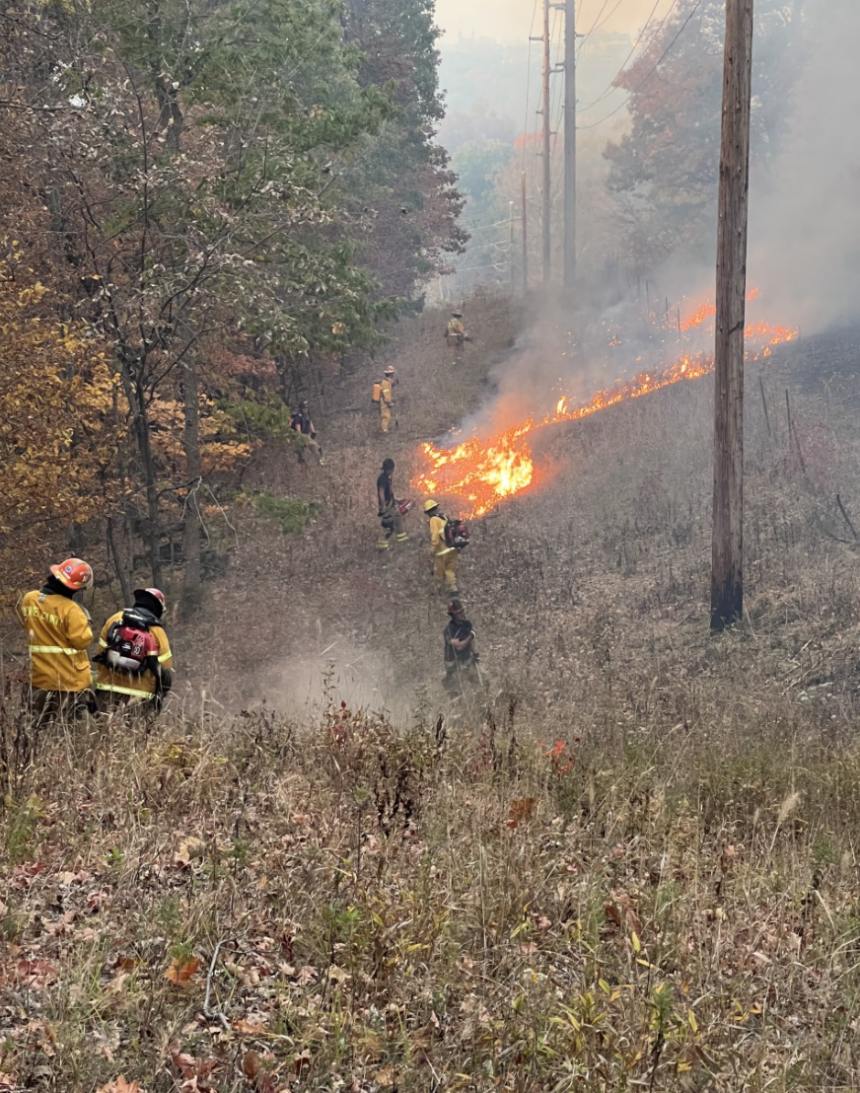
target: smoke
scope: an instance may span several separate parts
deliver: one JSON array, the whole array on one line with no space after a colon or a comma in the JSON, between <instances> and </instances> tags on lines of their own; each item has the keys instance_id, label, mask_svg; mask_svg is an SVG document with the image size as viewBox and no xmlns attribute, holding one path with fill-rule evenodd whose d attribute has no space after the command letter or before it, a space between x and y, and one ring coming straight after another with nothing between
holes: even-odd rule
<instances>
[{"instance_id":1,"label":"smoke","mask_svg":"<svg viewBox=\"0 0 860 1093\"><path fill-rule=\"evenodd\" d=\"M782 111L787 128L781 135L778 154L764 168L759 150L751 181L750 236L747 285L761 294L747 305L747 321L773 323L811 333L860 319L860 143L857 137L857 119L860 115L860 82L855 77L860 26L860 0L835 0L801 15L799 2L784 18L803 19L803 67L784 103L770 101L758 105L771 113ZM677 251L659 268L615 291L597 283L580 285L575 318L547 294L538 305L532 326L511 355L491 370L492 391L483 409L466 419L444 445L455 445L470 435L490 436L532 418L541 420L564 394L570 405L589 401L595 393L643 372L655 372L673 364L680 356L713 353L713 323L678 333L677 314L687 315L715 295L716 208L712 209L713 231L687 249ZM768 94L778 96L778 84L769 85ZM595 176L594 185L604 185L604 178ZM583 294L592 306L582 306Z\"/></svg>"},{"instance_id":2,"label":"smoke","mask_svg":"<svg viewBox=\"0 0 860 1093\"><path fill-rule=\"evenodd\" d=\"M808 58L793 101L794 118L777 162L772 193L751 193L749 276L762 282L777 310L810 334L836 324L860 320L860 199L860 142L857 135L860 112L860 83L857 79L857 44L860 39L860 5L854 0L809 6L819 9L810 15Z\"/></svg>"},{"instance_id":3,"label":"smoke","mask_svg":"<svg viewBox=\"0 0 860 1093\"><path fill-rule=\"evenodd\" d=\"M345 702L348 708L387 713L404 719L410 714L409 696L404 694L395 677L394 666L386 655L340 638L319 654L285 657L283 664L270 663L254 677L252 693L245 704L248 708L265 707L305 720L317 719L327 705Z\"/></svg>"}]
</instances>

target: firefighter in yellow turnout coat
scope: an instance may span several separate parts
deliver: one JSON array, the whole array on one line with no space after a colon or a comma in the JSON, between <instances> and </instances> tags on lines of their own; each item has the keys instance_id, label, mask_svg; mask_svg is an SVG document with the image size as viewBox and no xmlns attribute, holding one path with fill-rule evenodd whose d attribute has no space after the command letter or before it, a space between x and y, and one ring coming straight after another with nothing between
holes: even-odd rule
<instances>
[{"instance_id":1,"label":"firefighter in yellow turnout coat","mask_svg":"<svg viewBox=\"0 0 860 1093\"><path fill-rule=\"evenodd\" d=\"M385 368L382 382L380 386L380 422L382 433L388 433L394 402L394 387L396 386L395 369L390 365Z\"/></svg>"},{"instance_id":2,"label":"firefighter in yellow turnout coat","mask_svg":"<svg viewBox=\"0 0 860 1093\"><path fill-rule=\"evenodd\" d=\"M392 408L394 404L394 389L397 383L395 368L389 365L384 370L383 379L374 385L373 394L373 402L379 405L381 430L384 434L388 432L392 414Z\"/></svg>"},{"instance_id":3,"label":"firefighter in yellow turnout coat","mask_svg":"<svg viewBox=\"0 0 860 1093\"><path fill-rule=\"evenodd\" d=\"M164 696L171 688L173 680L173 657L168 637L164 628L160 623L165 604L164 595L157 588L136 589L134 593L135 602L132 611L119 611L106 620L100 635L96 689L99 695L99 705L103 710L126 705L141 706L144 714L158 713ZM147 627L146 635L149 640L149 647L143 651L150 655L155 670L147 669L137 672L124 671L112 664L109 646L111 628L135 616L143 619Z\"/></svg>"},{"instance_id":4,"label":"firefighter in yellow turnout coat","mask_svg":"<svg viewBox=\"0 0 860 1093\"><path fill-rule=\"evenodd\" d=\"M452 594L458 594L456 572L459 551L454 547L448 546L445 539L445 528L447 521L435 500L429 499L424 502L424 510L429 519L431 539L431 549L434 561L434 578L438 590Z\"/></svg>"},{"instance_id":5,"label":"firefighter in yellow turnout coat","mask_svg":"<svg viewBox=\"0 0 860 1093\"><path fill-rule=\"evenodd\" d=\"M463 323L462 311L455 309L452 313L446 327L446 332L445 336L447 344L452 353L452 363L456 365L462 363L464 351L464 343L470 339Z\"/></svg>"},{"instance_id":6,"label":"firefighter in yellow turnout coat","mask_svg":"<svg viewBox=\"0 0 860 1093\"><path fill-rule=\"evenodd\" d=\"M18 615L27 632L30 661L30 699L33 711L39 723L67 716L79 716L95 709L95 697L92 691L92 673L87 650L94 636L87 611L73 601L75 593L90 586L93 579L92 567L80 559L71 558L50 568L50 574L41 590L33 590L24 595L18 605Z\"/></svg>"}]
</instances>

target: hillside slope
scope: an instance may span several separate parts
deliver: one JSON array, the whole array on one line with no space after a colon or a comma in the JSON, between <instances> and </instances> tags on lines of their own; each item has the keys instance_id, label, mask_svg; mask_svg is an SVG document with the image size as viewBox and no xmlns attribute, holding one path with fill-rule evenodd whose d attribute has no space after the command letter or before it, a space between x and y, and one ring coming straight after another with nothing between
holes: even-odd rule
<instances>
[{"instance_id":1,"label":"hillside slope","mask_svg":"<svg viewBox=\"0 0 860 1093\"><path fill-rule=\"evenodd\" d=\"M242 526L231 574L215 587L206 618L183 642L187 690L151 731L103 722L30 738L4 705L0 719L0 871L0 1089L100 1093L428 1093L535 1093L646 1088L667 1093L848 1090L856 1088L858 882L856 849L860 772L854 732L858 587L849 515L860 511L856 474L857 336L845 334L801 342L760 370L771 426L765 424L756 370L748 370L748 621L717 640L707 636L710 381L699 380L548 432L537 455L552 480L477 525L461 582L492 681L492 702L454 726L439 720L443 601L430 588L425 544L415 543L384 565L377 556L372 483L380 457L391 451L404 470L421 435L440 430L485 390L480 363L457 378L439 361L438 316L404 327L400 428L390 440L362 439L364 380L345 381L320 417L327 467L260 462L256 481L326 502L310 536L292 540L264 521ZM510 318L487 304L485 337L495 357L505 355ZM292 717L272 710L311 697L315 708ZM797 434L790 446L784 414L786 389Z\"/></svg>"},{"instance_id":2,"label":"hillside slope","mask_svg":"<svg viewBox=\"0 0 860 1093\"><path fill-rule=\"evenodd\" d=\"M747 384L746 569L748 623L730 636L713 641L707 631L710 549L712 379L706 377L623 404L581 422L546 429L534 444L545 483L474 523L474 543L461 559L461 588L494 684L514 693L531 710L601 722L603 706L636 720L643 712L698 724L728 699L763 708L807 698L806 686L837 678L827 701L849 701L860 603L854 537L835 499L860 523L860 492L854 471L860 450L853 421L860 396L856 335L846 332L778 348L768 363L749 367ZM285 538L259 522L240 543L230 580L216 592L206 625L231 640L229 656L213 643L207 690L217 701L280 705L318 694L320 677L331 667L350 695L374 708L411 709L425 689L433 705L440 675L444 604L431 587L425 525L418 505L407 521L413 541L384 561L377 557L374 482L383 456L396 458L398 493L410 497L409 479L420 464L420 441L440 435L493 392L484 375L500 358L516 364L517 352L505 348L514 329L487 302L470 361L459 374L446 362L441 316L427 315L405 326L388 356L399 369L398 429L384 439L378 434L364 377L349 378L329 396L320 427L326 443L326 468L263 460L249 480L323 501L323 511L305 538ZM788 434L786 399L792 414L793 434ZM224 681L223 664L236 665ZM235 646L236 624L245 637Z\"/></svg>"}]
</instances>

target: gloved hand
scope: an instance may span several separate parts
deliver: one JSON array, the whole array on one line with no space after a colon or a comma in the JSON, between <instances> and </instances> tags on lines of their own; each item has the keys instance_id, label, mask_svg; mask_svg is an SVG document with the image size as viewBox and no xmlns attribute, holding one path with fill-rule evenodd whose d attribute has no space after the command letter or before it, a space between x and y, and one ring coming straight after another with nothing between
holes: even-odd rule
<instances>
[{"instance_id":1,"label":"gloved hand","mask_svg":"<svg viewBox=\"0 0 860 1093\"><path fill-rule=\"evenodd\" d=\"M473 663L478 663L480 659L479 654L475 653L473 653L472 657Z\"/></svg>"},{"instance_id":2,"label":"gloved hand","mask_svg":"<svg viewBox=\"0 0 860 1093\"><path fill-rule=\"evenodd\" d=\"M312 440L315 439L316 435L315 431L310 432L310 436Z\"/></svg>"},{"instance_id":3,"label":"gloved hand","mask_svg":"<svg viewBox=\"0 0 860 1093\"><path fill-rule=\"evenodd\" d=\"M384 515L384 514L383 510L379 509L377 514L378 518L382 518Z\"/></svg>"}]
</instances>

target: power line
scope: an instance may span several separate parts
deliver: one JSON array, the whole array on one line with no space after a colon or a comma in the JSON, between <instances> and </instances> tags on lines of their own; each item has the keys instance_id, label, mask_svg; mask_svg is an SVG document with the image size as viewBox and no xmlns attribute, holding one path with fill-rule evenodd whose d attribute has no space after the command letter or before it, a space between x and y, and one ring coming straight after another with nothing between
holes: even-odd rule
<instances>
[{"instance_id":1,"label":"power line","mask_svg":"<svg viewBox=\"0 0 860 1093\"><path fill-rule=\"evenodd\" d=\"M586 104L582 107L583 111L589 109L601 102L615 89L616 80L626 68L643 38L656 12L661 0L655 0L655 3L648 18L627 57L612 80L602 94L596 98L593 102ZM674 0L672 7L667 15L661 24L661 29L669 15L676 5L678 0Z\"/></svg>"},{"instance_id":2,"label":"power line","mask_svg":"<svg viewBox=\"0 0 860 1093\"><path fill-rule=\"evenodd\" d=\"M589 31L586 32L585 37L592 33L606 8L610 0L604 0L604 1ZM619 5L622 0L618 0Z\"/></svg>"},{"instance_id":3,"label":"power line","mask_svg":"<svg viewBox=\"0 0 860 1093\"><path fill-rule=\"evenodd\" d=\"M701 5L702 0L696 0L696 2L674 37L662 54L645 76L629 93L626 99L607 115L596 122L581 126L577 126L578 129L588 129L596 127L608 120L626 106L635 93L639 91L655 72L671 50Z\"/></svg>"},{"instance_id":4,"label":"power line","mask_svg":"<svg viewBox=\"0 0 860 1093\"><path fill-rule=\"evenodd\" d=\"M623 2L623 0L617 0L617 2L603 20L603 21L595 24L588 33L590 34L595 32L607 23L619 8Z\"/></svg>"},{"instance_id":5,"label":"power line","mask_svg":"<svg viewBox=\"0 0 860 1093\"><path fill-rule=\"evenodd\" d=\"M531 48L532 34L536 17L538 0L534 0L533 12L529 32L527 59L526 90L526 100L523 133L522 163L521 170L525 174L526 149L527 145L526 137L529 130L530 83L531 55Z\"/></svg>"}]
</instances>

